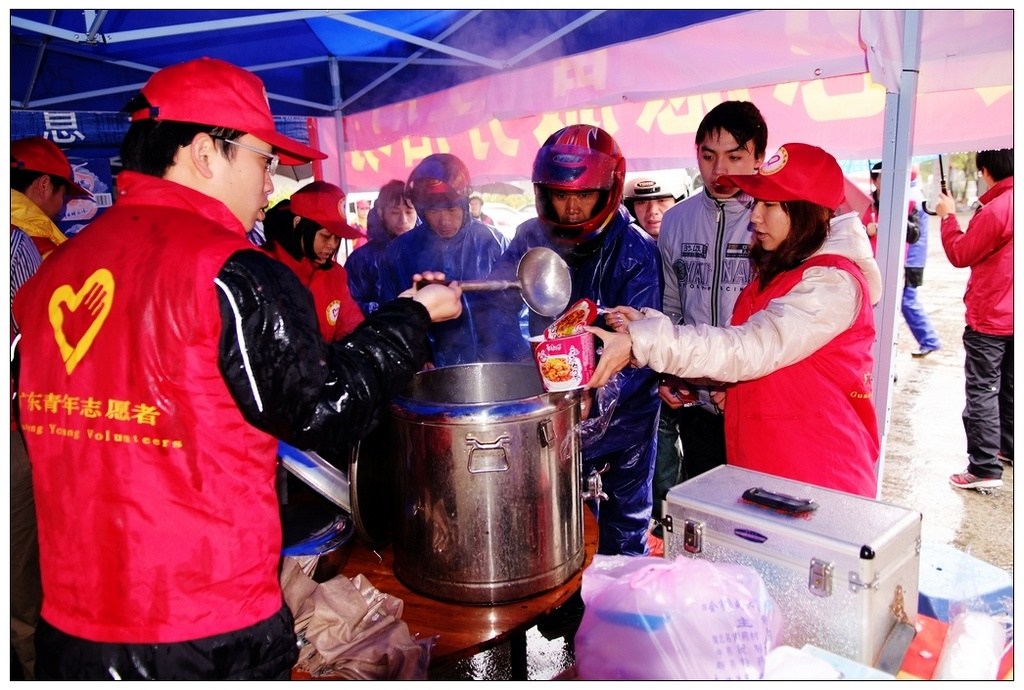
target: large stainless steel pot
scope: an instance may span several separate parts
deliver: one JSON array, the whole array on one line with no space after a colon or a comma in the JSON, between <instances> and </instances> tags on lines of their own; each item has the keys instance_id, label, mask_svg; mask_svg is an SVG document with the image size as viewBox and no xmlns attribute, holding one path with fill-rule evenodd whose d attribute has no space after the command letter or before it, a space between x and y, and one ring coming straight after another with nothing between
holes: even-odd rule
<instances>
[{"instance_id":1,"label":"large stainless steel pot","mask_svg":"<svg viewBox=\"0 0 1024 690\"><path fill-rule=\"evenodd\" d=\"M546 393L534 365L502 364L487 363L439 368L418 373L407 391L392 401L390 409L400 505L393 545L396 576L409 588L429 596L462 603L487 604L517 600L563 584L581 568L584 557L578 391Z\"/></svg>"}]
</instances>

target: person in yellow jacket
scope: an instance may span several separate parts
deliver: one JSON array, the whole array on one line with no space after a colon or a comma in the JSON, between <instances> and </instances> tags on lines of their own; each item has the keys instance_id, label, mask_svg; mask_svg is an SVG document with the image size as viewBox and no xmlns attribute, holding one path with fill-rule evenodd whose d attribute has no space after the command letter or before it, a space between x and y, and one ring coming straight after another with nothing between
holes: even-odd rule
<instances>
[{"instance_id":1,"label":"person in yellow jacket","mask_svg":"<svg viewBox=\"0 0 1024 690\"><path fill-rule=\"evenodd\" d=\"M73 197L91 197L90 192L74 182L73 170L63 151L52 141L39 137L32 137L11 142L11 224L21 229L31 238L44 259L48 253L68 239L53 221L61 212L67 200Z\"/></svg>"},{"instance_id":2,"label":"person in yellow jacket","mask_svg":"<svg viewBox=\"0 0 1024 690\"><path fill-rule=\"evenodd\" d=\"M71 165L59 147L49 140L35 137L11 142L11 300L22 284L38 269L41 258L67 239L53 221L61 212L68 197L89 195L88 191L74 183ZM39 617L42 596L40 579L36 521L31 470L20 426L12 413L11 426L11 637L13 650L20 664L22 676L28 680L34 679L34 633ZM11 319L11 338L18 333L18 325Z\"/></svg>"}]
</instances>

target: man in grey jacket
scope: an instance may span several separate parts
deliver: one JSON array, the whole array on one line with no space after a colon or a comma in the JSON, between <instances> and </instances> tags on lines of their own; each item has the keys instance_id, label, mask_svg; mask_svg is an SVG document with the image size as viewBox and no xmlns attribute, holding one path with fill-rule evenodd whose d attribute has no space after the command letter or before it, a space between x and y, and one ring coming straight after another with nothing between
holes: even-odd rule
<instances>
[{"instance_id":1,"label":"man in grey jacket","mask_svg":"<svg viewBox=\"0 0 1024 690\"><path fill-rule=\"evenodd\" d=\"M709 111L700 124L695 135L696 156L704 188L669 209L663 217L658 243L662 259L664 278L663 311L676 323L728 326L736 299L751 277L748 250L750 239L749 227L752 199L736 187L719 187L717 181L720 176L754 174L764 161L768 135L766 122L754 103L743 101L725 101ZM659 442L654 491L655 516L660 516L660 504L671 487L726 462L722 414L712 398L715 389L711 382L685 381L663 375L658 393L672 413L663 406ZM681 461L673 441L677 430L683 450Z\"/></svg>"}]
</instances>

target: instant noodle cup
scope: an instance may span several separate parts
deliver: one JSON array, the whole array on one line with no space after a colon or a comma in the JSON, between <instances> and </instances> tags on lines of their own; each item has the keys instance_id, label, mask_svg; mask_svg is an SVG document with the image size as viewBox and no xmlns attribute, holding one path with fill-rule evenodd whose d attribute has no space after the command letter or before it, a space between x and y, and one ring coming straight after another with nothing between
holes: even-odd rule
<instances>
[{"instance_id":1,"label":"instant noodle cup","mask_svg":"<svg viewBox=\"0 0 1024 690\"><path fill-rule=\"evenodd\" d=\"M597 319L598 309L596 303L589 299L583 298L572 305L548 326L543 333L548 338L560 338L575 335L583 332L584 327L593 323Z\"/></svg>"},{"instance_id":2,"label":"instant noodle cup","mask_svg":"<svg viewBox=\"0 0 1024 690\"><path fill-rule=\"evenodd\" d=\"M546 338L536 343L534 355L545 390L550 392L572 390L585 386L593 374L595 366L595 357L594 336L588 332L581 332L571 336L556 338Z\"/></svg>"},{"instance_id":3,"label":"instant noodle cup","mask_svg":"<svg viewBox=\"0 0 1024 690\"><path fill-rule=\"evenodd\" d=\"M547 339L543 334L539 336L534 336L529 338L528 341L530 345L532 355L535 359L537 354L537 349L541 343Z\"/></svg>"}]
</instances>

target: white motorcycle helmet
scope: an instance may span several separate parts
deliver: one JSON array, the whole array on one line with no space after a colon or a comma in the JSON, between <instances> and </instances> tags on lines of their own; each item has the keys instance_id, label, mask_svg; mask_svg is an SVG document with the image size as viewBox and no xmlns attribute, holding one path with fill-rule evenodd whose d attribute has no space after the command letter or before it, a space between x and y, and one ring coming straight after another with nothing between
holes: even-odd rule
<instances>
[{"instance_id":1,"label":"white motorcycle helmet","mask_svg":"<svg viewBox=\"0 0 1024 690\"><path fill-rule=\"evenodd\" d=\"M623 201L632 216L636 218L634 205L636 201L641 201L671 198L678 202L685 198L686 193L681 184L675 184L666 176L655 177L651 176L640 176L632 179L625 184Z\"/></svg>"}]
</instances>

